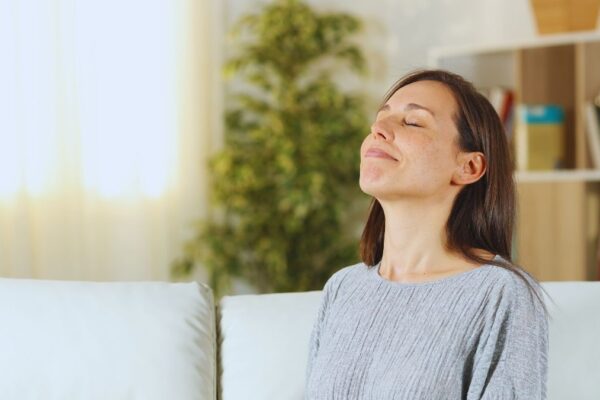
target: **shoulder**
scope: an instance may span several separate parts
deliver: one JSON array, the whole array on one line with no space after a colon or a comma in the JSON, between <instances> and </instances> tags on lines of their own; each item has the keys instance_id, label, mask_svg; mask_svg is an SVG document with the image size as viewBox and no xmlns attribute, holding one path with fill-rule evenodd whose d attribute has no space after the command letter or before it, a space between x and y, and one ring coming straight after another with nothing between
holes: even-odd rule
<instances>
[{"instance_id":1,"label":"shoulder","mask_svg":"<svg viewBox=\"0 0 600 400\"><path fill-rule=\"evenodd\" d=\"M334 288L339 286L344 280L348 279L352 279L355 274L360 270L366 266L361 262L354 264L343 267L334 272L325 283L325 288Z\"/></svg>"},{"instance_id":2,"label":"shoulder","mask_svg":"<svg viewBox=\"0 0 600 400\"><path fill-rule=\"evenodd\" d=\"M334 272L325 283L323 290L326 294L330 294L335 295L339 289L343 284L347 282L356 280L361 272L363 272L366 268L365 264L361 262L354 264L343 267Z\"/></svg>"},{"instance_id":3,"label":"shoulder","mask_svg":"<svg viewBox=\"0 0 600 400\"><path fill-rule=\"evenodd\" d=\"M494 302L498 308L509 314L517 314L526 315L530 318L539 319L544 319L545 315L545 310L543 290L540 282L528 272L519 266L513 265L509 263L510 269L496 266L492 267L490 272L493 276L494 286L496 287L495 296L496 298Z\"/></svg>"},{"instance_id":4,"label":"shoulder","mask_svg":"<svg viewBox=\"0 0 600 400\"><path fill-rule=\"evenodd\" d=\"M494 271L505 292L517 297L522 297L531 293L533 294L532 290L540 294L541 289L541 285L539 281L527 271L520 266L512 264L501 258L509 268L497 267L495 266Z\"/></svg>"}]
</instances>

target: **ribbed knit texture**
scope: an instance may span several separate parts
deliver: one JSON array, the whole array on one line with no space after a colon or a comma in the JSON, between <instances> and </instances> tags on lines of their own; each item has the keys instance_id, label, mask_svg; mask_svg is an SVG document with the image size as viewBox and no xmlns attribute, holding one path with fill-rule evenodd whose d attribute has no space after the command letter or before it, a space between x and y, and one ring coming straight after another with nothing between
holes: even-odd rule
<instances>
[{"instance_id":1,"label":"ribbed knit texture","mask_svg":"<svg viewBox=\"0 0 600 400\"><path fill-rule=\"evenodd\" d=\"M323 289L323 296L310 339L305 398L311 400L393 399L410 400L445 400L464 399L533 400L546 399L548 340L548 321L538 300L531 296L525 282L511 271L492 265L486 265L435 281L418 283L404 283L387 280L379 274L379 264L372 268L360 263L339 270L330 277ZM536 283L527 277L535 288Z\"/></svg>"}]
</instances>

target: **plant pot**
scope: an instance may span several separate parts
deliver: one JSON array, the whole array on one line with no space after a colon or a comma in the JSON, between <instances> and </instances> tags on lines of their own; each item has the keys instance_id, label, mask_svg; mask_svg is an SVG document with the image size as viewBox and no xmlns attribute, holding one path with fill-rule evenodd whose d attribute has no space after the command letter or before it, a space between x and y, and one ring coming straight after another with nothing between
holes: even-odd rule
<instances>
[{"instance_id":1,"label":"plant pot","mask_svg":"<svg viewBox=\"0 0 600 400\"><path fill-rule=\"evenodd\" d=\"M588 30L592 30L596 29L600 4L600 0L530 0L535 17L538 33L542 34Z\"/></svg>"}]
</instances>

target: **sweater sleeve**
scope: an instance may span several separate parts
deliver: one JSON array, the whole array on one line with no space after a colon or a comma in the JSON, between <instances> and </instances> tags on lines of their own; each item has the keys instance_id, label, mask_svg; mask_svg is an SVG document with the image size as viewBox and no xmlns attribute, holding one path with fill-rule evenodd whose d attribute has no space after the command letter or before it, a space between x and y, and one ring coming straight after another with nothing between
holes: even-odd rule
<instances>
[{"instance_id":1,"label":"sweater sleeve","mask_svg":"<svg viewBox=\"0 0 600 400\"><path fill-rule=\"evenodd\" d=\"M472 378L467 399L472 400L546 400L547 371L549 341L548 336L548 320L540 302L521 279L515 275L503 289L497 303L496 311L490 326L481 337L475 357ZM537 282L527 277L541 296Z\"/></svg>"},{"instance_id":2,"label":"sweater sleeve","mask_svg":"<svg viewBox=\"0 0 600 400\"><path fill-rule=\"evenodd\" d=\"M308 359L305 374L305 383L307 383L317 355L320 343L321 334L329 306L336 296L342 281L349 272L352 266L348 266L341 269L332 274L325 284L322 291L322 296L314 324L313 325L309 341L308 352Z\"/></svg>"},{"instance_id":3,"label":"sweater sleeve","mask_svg":"<svg viewBox=\"0 0 600 400\"><path fill-rule=\"evenodd\" d=\"M320 335L321 329L326 313L330 296L331 287L333 279L333 275L325 284L322 291L322 295L315 321L313 325L309 341L307 365L305 375L305 382L307 382L311 372L314 361L318 352Z\"/></svg>"}]
</instances>

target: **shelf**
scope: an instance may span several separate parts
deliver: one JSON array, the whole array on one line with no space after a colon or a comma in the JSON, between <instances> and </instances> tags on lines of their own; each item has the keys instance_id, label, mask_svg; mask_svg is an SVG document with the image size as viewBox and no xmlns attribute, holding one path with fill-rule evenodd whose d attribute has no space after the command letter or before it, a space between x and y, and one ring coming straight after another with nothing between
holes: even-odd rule
<instances>
[{"instance_id":1,"label":"shelf","mask_svg":"<svg viewBox=\"0 0 600 400\"><path fill-rule=\"evenodd\" d=\"M461 56L471 56L479 54L492 53L510 52L518 48L527 48L546 47L598 41L600 41L600 30L539 36L526 40L518 42L501 42L472 45L450 46L437 47L431 48L428 54L428 63L430 67L438 67L440 59Z\"/></svg>"},{"instance_id":2,"label":"shelf","mask_svg":"<svg viewBox=\"0 0 600 400\"><path fill-rule=\"evenodd\" d=\"M600 170L580 169L582 170L568 170L546 171L517 171L515 174L516 181L519 183L542 182L562 182L577 181L600 182Z\"/></svg>"}]
</instances>

